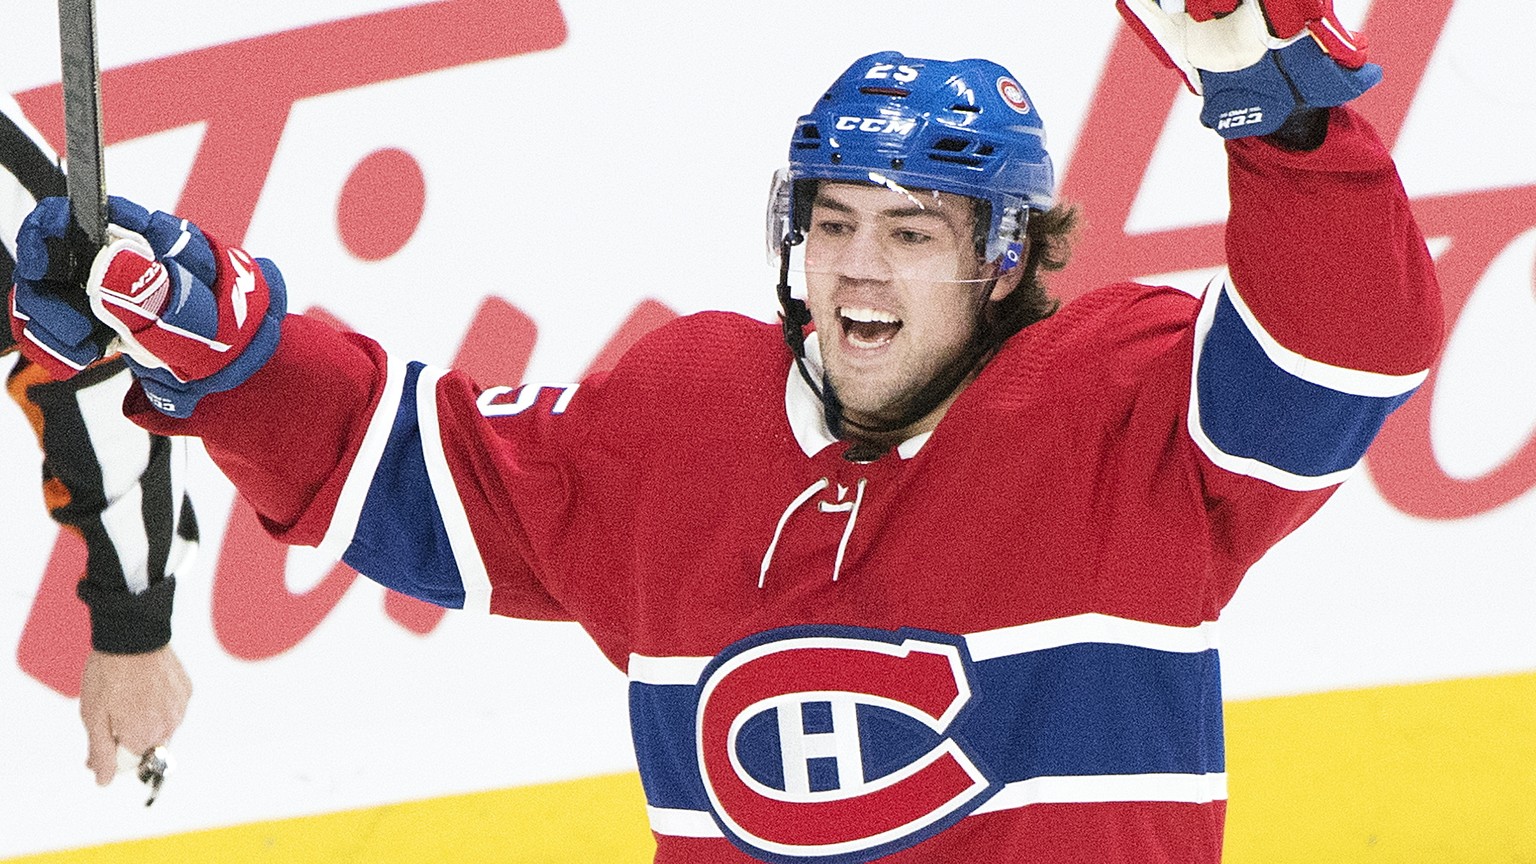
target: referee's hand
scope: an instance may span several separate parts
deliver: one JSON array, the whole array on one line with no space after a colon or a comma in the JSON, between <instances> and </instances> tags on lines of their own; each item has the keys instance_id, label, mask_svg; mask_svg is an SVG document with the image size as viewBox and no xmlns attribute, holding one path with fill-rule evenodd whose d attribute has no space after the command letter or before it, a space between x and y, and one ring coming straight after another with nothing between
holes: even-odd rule
<instances>
[{"instance_id":1,"label":"referee's hand","mask_svg":"<svg viewBox=\"0 0 1536 864\"><path fill-rule=\"evenodd\" d=\"M111 654L95 651L88 656L81 685L80 709L88 740L87 765L99 785L108 785L118 771L117 753L119 746L135 754L142 754L168 741L183 719L191 694L191 681L169 645L144 654Z\"/></svg>"}]
</instances>

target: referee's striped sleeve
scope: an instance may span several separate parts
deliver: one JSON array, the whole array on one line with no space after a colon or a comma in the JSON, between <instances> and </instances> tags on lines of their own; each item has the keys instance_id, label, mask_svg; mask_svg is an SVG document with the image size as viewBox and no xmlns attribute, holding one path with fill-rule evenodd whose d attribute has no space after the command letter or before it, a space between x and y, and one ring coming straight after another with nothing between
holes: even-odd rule
<instances>
[{"instance_id":1,"label":"referee's striped sleeve","mask_svg":"<svg viewBox=\"0 0 1536 864\"><path fill-rule=\"evenodd\" d=\"M93 648L113 653L141 653L168 643L176 573L189 567L199 538L195 515L184 487L185 445L173 439L151 435L122 417L121 405L130 377L120 358L104 362L67 381L54 381L37 365L19 358L9 377L7 390L29 418L43 451L42 477L45 502L52 517L68 530L78 532L87 546L87 566L77 590L90 609ZM14 270L15 238L21 222L41 197L65 194L65 183L54 153L8 95L0 93L0 264L0 284L9 287ZM0 328L0 353L15 349L9 327Z\"/></svg>"}]
</instances>

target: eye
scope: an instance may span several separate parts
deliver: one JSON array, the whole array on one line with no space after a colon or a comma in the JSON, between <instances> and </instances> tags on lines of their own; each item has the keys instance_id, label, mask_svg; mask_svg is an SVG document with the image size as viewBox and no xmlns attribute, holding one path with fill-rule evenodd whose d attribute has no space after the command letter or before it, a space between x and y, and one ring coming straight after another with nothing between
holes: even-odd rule
<instances>
[{"instance_id":1,"label":"eye","mask_svg":"<svg viewBox=\"0 0 1536 864\"><path fill-rule=\"evenodd\" d=\"M816 228L820 233L831 236L844 236L853 232L853 227L850 223L831 220L822 220L816 223Z\"/></svg>"},{"instance_id":2,"label":"eye","mask_svg":"<svg viewBox=\"0 0 1536 864\"><path fill-rule=\"evenodd\" d=\"M899 229L893 232L893 237L901 243L905 245L920 245L928 242L932 239L931 235L912 229Z\"/></svg>"}]
</instances>

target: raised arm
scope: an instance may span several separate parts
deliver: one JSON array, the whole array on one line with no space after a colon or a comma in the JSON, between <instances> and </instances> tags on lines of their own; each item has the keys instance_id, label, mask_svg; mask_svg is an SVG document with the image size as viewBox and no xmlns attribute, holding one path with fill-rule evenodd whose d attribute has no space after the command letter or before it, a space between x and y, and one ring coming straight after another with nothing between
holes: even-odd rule
<instances>
[{"instance_id":1,"label":"raised arm","mask_svg":"<svg viewBox=\"0 0 1536 864\"><path fill-rule=\"evenodd\" d=\"M1218 546L1241 570L1315 509L1356 466L1386 418L1423 381L1443 339L1440 297L1432 262L1389 153L1365 120L1345 104L1380 80L1382 70L1366 62L1364 41L1341 26L1328 0L1204 0L1178 4L1147 0L1119 0L1120 11L1148 44L1204 99L1203 122L1227 140L1231 208L1227 229L1228 273L1210 283L1202 302L1196 329L1187 428L1201 454L1200 467Z\"/></svg>"},{"instance_id":2,"label":"raised arm","mask_svg":"<svg viewBox=\"0 0 1536 864\"><path fill-rule=\"evenodd\" d=\"M1334 486L1357 463L1384 420L1421 383L1441 341L1440 297L1431 261L1388 153L1362 118L1346 107L1331 109L1325 141L1313 151L1288 151L1263 138L1229 141L1231 206L1227 237L1229 276L1213 282L1204 300L1198 332L1190 432L1218 468L1301 492Z\"/></svg>"}]
</instances>

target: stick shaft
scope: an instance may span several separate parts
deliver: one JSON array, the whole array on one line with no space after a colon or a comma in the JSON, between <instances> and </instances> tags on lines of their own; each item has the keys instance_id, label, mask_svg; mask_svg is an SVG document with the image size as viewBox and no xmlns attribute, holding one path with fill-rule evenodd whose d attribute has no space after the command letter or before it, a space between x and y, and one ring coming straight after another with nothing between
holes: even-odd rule
<instances>
[{"instance_id":1,"label":"stick shaft","mask_svg":"<svg viewBox=\"0 0 1536 864\"><path fill-rule=\"evenodd\" d=\"M66 139L67 191L76 223L89 241L99 248L105 244L107 214L101 120L99 63L97 54L94 0L59 0L60 42Z\"/></svg>"}]
</instances>

